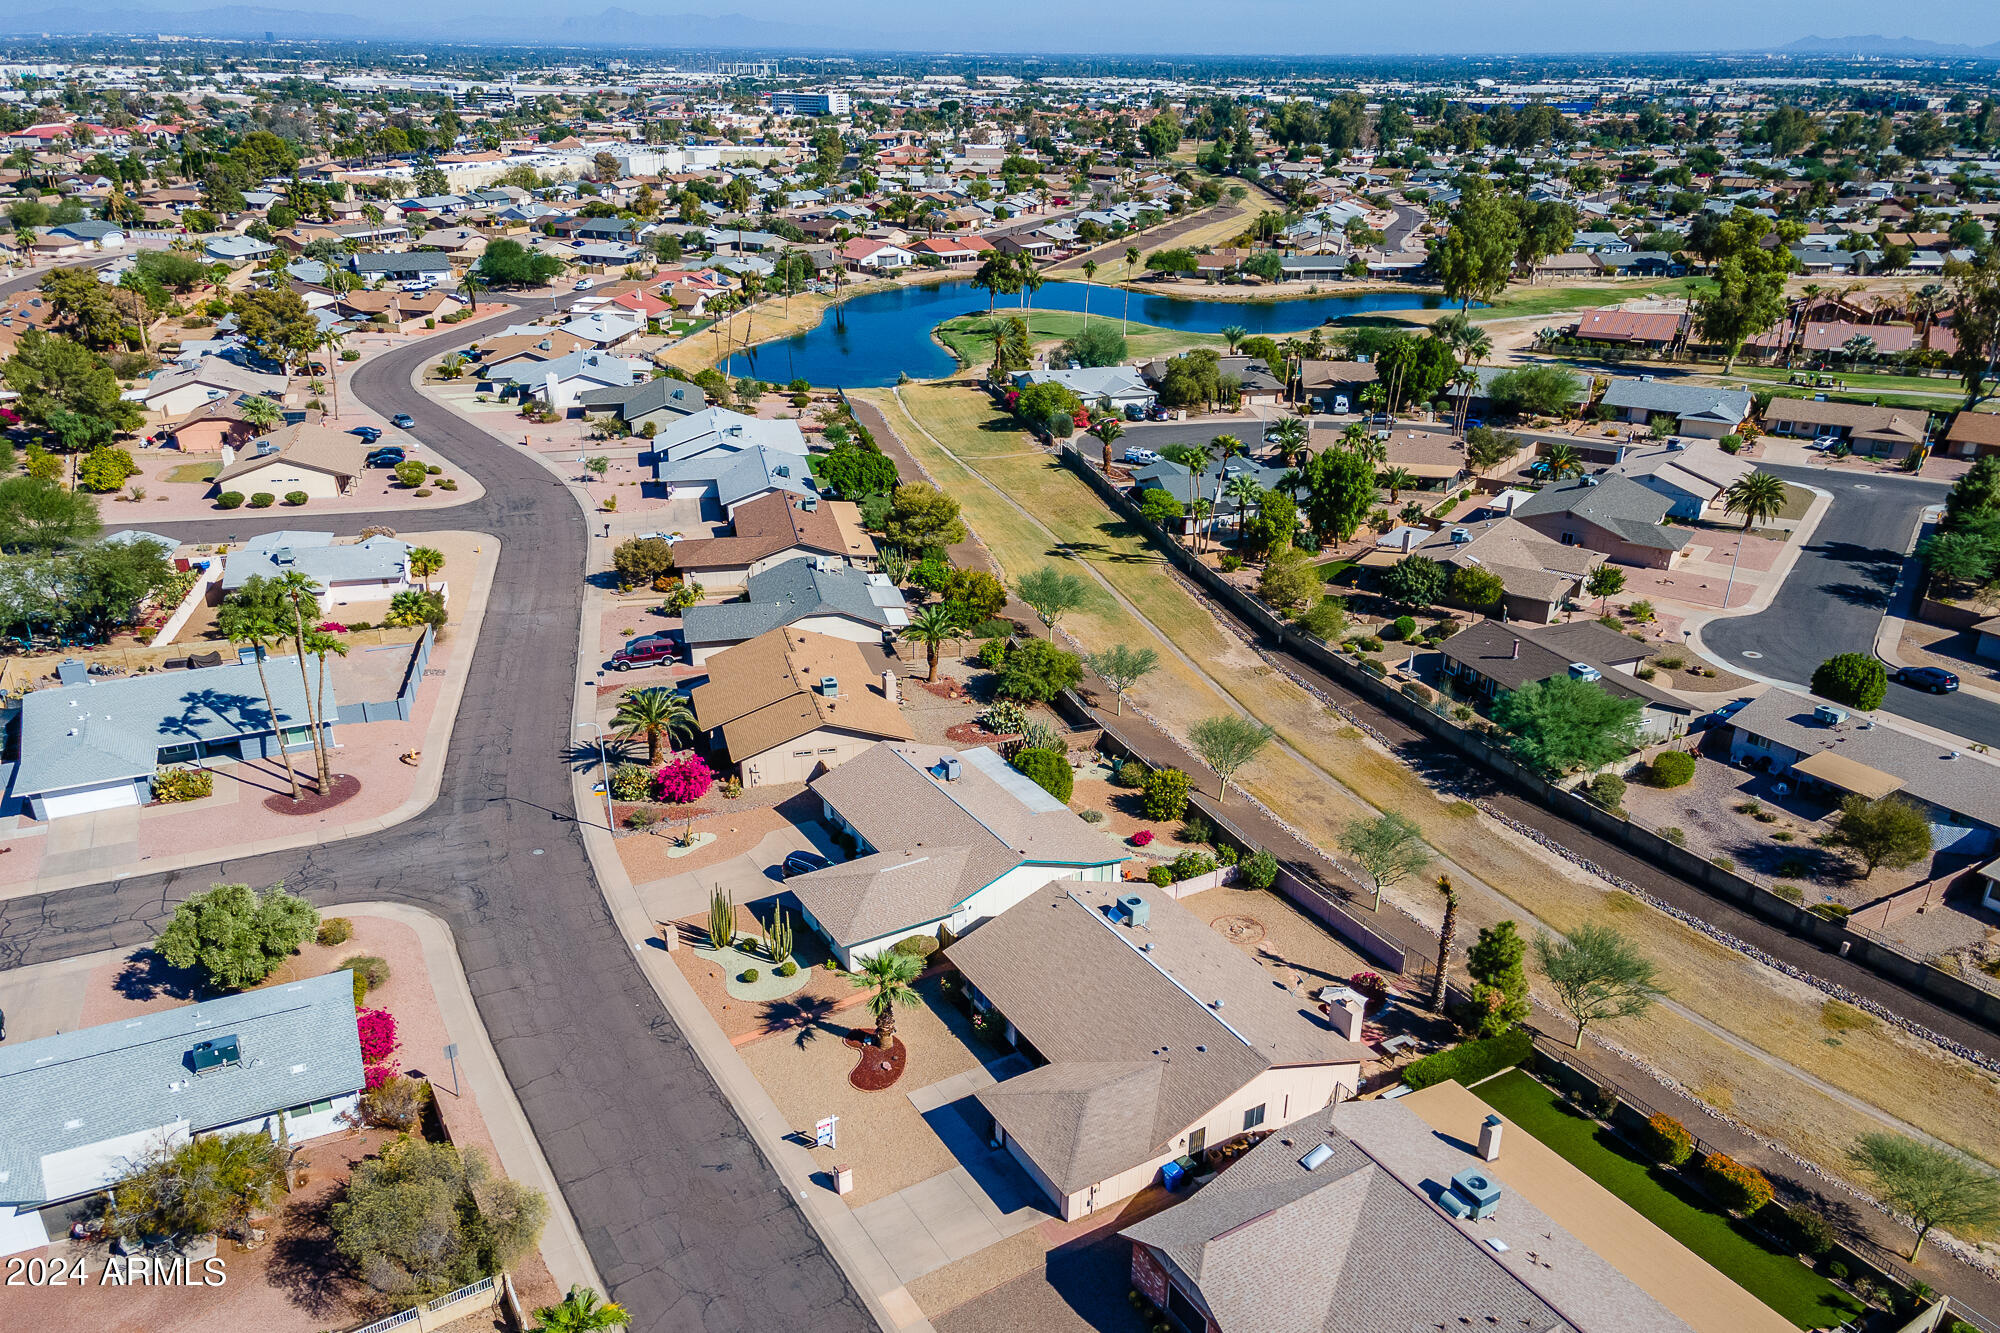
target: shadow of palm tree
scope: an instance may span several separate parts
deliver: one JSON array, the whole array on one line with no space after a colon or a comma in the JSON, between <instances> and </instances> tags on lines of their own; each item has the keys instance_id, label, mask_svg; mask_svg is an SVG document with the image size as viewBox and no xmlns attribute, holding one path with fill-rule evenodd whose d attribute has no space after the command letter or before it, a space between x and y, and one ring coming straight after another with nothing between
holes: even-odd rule
<instances>
[{"instance_id":1,"label":"shadow of palm tree","mask_svg":"<svg viewBox=\"0 0 2000 1333\"><path fill-rule=\"evenodd\" d=\"M775 1032L795 1030L794 1044L802 1050L822 1034L846 1037L851 1031L829 1021L835 1011L835 1001L829 996L798 995L764 1002L760 1020L768 1030Z\"/></svg>"}]
</instances>

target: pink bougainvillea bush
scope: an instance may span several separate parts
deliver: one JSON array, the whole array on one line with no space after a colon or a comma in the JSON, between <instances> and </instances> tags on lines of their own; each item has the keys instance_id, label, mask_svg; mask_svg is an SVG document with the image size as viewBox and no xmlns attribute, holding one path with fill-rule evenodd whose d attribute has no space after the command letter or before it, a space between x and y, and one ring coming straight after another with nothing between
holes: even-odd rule
<instances>
[{"instance_id":1,"label":"pink bougainvillea bush","mask_svg":"<svg viewBox=\"0 0 2000 1333\"><path fill-rule=\"evenodd\" d=\"M699 756L689 753L675 757L655 772L655 784L659 801L675 804L686 804L700 799L708 793L714 782L714 774Z\"/></svg>"},{"instance_id":2,"label":"pink bougainvillea bush","mask_svg":"<svg viewBox=\"0 0 2000 1333\"><path fill-rule=\"evenodd\" d=\"M365 1068L365 1090L372 1091L400 1075L399 1064L393 1060L387 1060L380 1063L369 1064Z\"/></svg>"},{"instance_id":3,"label":"pink bougainvillea bush","mask_svg":"<svg viewBox=\"0 0 2000 1333\"><path fill-rule=\"evenodd\" d=\"M385 1009L363 1009L357 1014L357 1027L364 1064L374 1066L383 1063L396 1049L398 1044L397 1025L393 1015Z\"/></svg>"},{"instance_id":4,"label":"pink bougainvillea bush","mask_svg":"<svg viewBox=\"0 0 2000 1333\"><path fill-rule=\"evenodd\" d=\"M1154 833L1149 829L1142 829L1131 835L1130 841L1133 846L1142 847L1149 845L1154 839Z\"/></svg>"}]
</instances>

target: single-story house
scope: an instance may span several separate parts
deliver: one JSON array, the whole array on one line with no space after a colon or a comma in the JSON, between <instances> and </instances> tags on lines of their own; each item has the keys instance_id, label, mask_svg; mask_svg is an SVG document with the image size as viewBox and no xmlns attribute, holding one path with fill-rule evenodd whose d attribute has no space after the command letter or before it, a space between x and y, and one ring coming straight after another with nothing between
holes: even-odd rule
<instances>
[{"instance_id":1,"label":"single-story house","mask_svg":"<svg viewBox=\"0 0 2000 1333\"><path fill-rule=\"evenodd\" d=\"M912 266L916 257L908 250L883 240L855 239L842 245L838 252L842 261L847 267L860 270L894 271Z\"/></svg>"},{"instance_id":2,"label":"single-story house","mask_svg":"<svg viewBox=\"0 0 2000 1333\"><path fill-rule=\"evenodd\" d=\"M1195 499L1213 504L1205 525L1218 531L1234 526L1238 515L1239 503L1228 494L1228 483L1238 477L1247 477L1266 489L1274 489L1286 470L1269 466L1247 456L1236 455L1221 463L1211 459L1199 474L1190 479L1189 469L1169 459L1140 466L1133 472L1135 493L1142 494L1150 490L1161 490L1181 503L1183 514L1181 528L1183 533L1193 532L1195 522L1190 503L1190 491ZM1223 488L1219 500L1216 495L1218 484Z\"/></svg>"},{"instance_id":3,"label":"single-story house","mask_svg":"<svg viewBox=\"0 0 2000 1333\"><path fill-rule=\"evenodd\" d=\"M1603 342L1660 349L1671 345L1680 335L1687 318L1686 311L1642 312L1615 310L1588 311L1581 316L1574 333L1579 340Z\"/></svg>"},{"instance_id":4,"label":"single-story house","mask_svg":"<svg viewBox=\"0 0 2000 1333\"><path fill-rule=\"evenodd\" d=\"M1752 395L1748 390L1667 382L1647 378L1613 377L1600 403L1614 410L1624 421L1648 425L1656 415L1673 419L1675 433L1713 439L1739 432L1752 410Z\"/></svg>"},{"instance_id":5,"label":"single-story house","mask_svg":"<svg viewBox=\"0 0 2000 1333\"><path fill-rule=\"evenodd\" d=\"M192 366L163 369L124 396L139 403L144 410L177 419L206 404L220 400L232 402L240 396L278 396L287 386L282 376L263 374L219 357L204 357Z\"/></svg>"},{"instance_id":6,"label":"single-story house","mask_svg":"<svg viewBox=\"0 0 2000 1333\"><path fill-rule=\"evenodd\" d=\"M301 423L284 427L239 447L225 445L222 454L224 465L213 480L218 493L239 492L246 494L265 492L281 497L296 490L312 498L334 498L347 493L364 469L368 446L358 437L321 425Z\"/></svg>"},{"instance_id":7,"label":"single-story house","mask_svg":"<svg viewBox=\"0 0 2000 1333\"><path fill-rule=\"evenodd\" d=\"M1516 507L1512 516L1539 532L1566 545L1578 545L1601 552L1617 562L1648 568L1671 569L1689 540L1689 532L1664 526L1672 502L1661 494L1629 478L1609 472L1550 484Z\"/></svg>"},{"instance_id":8,"label":"single-story house","mask_svg":"<svg viewBox=\"0 0 2000 1333\"><path fill-rule=\"evenodd\" d=\"M645 363L592 350L581 350L553 360L516 364L492 372L493 382L512 385L525 398L536 399L554 411L582 415L581 397L598 389L627 387L649 376Z\"/></svg>"},{"instance_id":9,"label":"single-story house","mask_svg":"<svg viewBox=\"0 0 2000 1333\"><path fill-rule=\"evenodd\" d=\"M851 970L905 938L940 931L962 936L984 920L998 919L1054 880L1116 885L1127 851L1117 838L1091 826L991 750L881 742L810 783L828 825L855 847L855 858L787 881L809 924L827 938L842 966Z\"/></svg>"},{"instance_id":10,"label":"single-story house","mask_svg":"<svg viewBox=\"0 0 2000 1333\"><path fill-rule=\"evenodd\" d=\"M1447 1082L1403 1097L1342 1104L1333 1114L1273 1131L1190 1198L1154 1213L1122 1232L1132 1242L1130 1285L1186 1333L1347 1333L1351 1330L1511 1330L1538 1333L1787 1333L1785 1318L1458 1083Z\"/></svg>"},{"instance_id":11,"label":"single-story house","mask_svg":"<svg viewBox=\"0 0 2000 1333\"><path fill-rule=\"evenodd\" d=\"M674 420L661 423L651 443L658 463L677 463L713 452L738 452L756 447L802 458L808 452L804 436L796 420L783 418L769 419L747 415L724 408L708 406Z\"/></svg>"},{"instance_id":12,"label":"single-story house","mask_svg":"<svg viewBox=\"0 0 2000 1333\"><path fill-rule=\"evenodd\" d=\"M1301 389L1315 412L1333 412L1339 409L1338 399L1345 399L1345 411L1356 412L1361 411L1360 394L1365 387L1378 382L1379 368L1374 362L1313 360L1302 361Z\"/></svg>"},{"instance_id":13,"label":"single-story house","mask_svg":"<svg viewBox=\"0 0 2000 1333\"><path fill-rule=\"evenodd\" d=\"M915 734L899 708L893 671L876 678L854 641L783 626L720 652L708 660L709 679L689 693L697 724L746 786L807 781L860 755L879 741L912 741Z\"/></svg>"},{"instance_id":14,"label":"single-story house","mask_svg":"<svg viewBox=\"0 0 2000 1333\"><path fill-rule=\"evenodd\" d=\"M1036 1066L976 1093L1000 1141L1069 1222L1112 1208L1160 1178L1164 1166L1237 1138L1324 1116L1328 1108L1356 1091L1367 1048L1340 1035L1312 998L1297 992L1164 891L1092 873L1058 880L1039 884L949 947L948 957L963 973L975 1011L992 1014Z\"/></svg>"},{"instance_id":15,"label":"single-story house","mask_svg":"<svg viewBox=\"0 0 2000 1333\"><path fill-rule=\"evenodd\" d=\"M276 245L245 235L230 235L212 238L204 245L204 256L209 260L235 264L259 262L278 252Z\"/></svg>"},{"instance_id":16,"label":"single-story house","mask_svg":"<svg viewBox=\"0 0 2000 1333\"><path fill-rule=\"evenodd\" d=\"M107 679L77 672L54 688L33 691L22 698L19 725L21 756L8 791L40 821L149 802L153 775L163 765L244 761L278 757L281 751L304 751L312 746L306 696L294 658L273 658L266 662L262 681L255 661ZM323 727L329 735L339 718L333 685L327 683ZM275 721L263 691L267 679L277 712Z\"/></svg>"},{"instance_id":17,"label":"single-story house","mask_svg":"<svg viewBox=\"0 0 2000 1333\"><path fill-rule=\"evenodd\" d=\"M528 366L559 360L580 351L588 350L588 345L578 338L552 330L537 329L527 332L505 334L485 341L478 345L479 356L477 368L478 386L481 390L491 391L511 378L510 373Z\"/></svg>"},{"instance_id":18,"label":"single-story house","mask_svg":"<svg viewBox=\"0 0 2000 1333\"><path fill-rule=\"evenodd\" d=\"M1583 582L1606 557L1585 547L1560 543L1507 516L1448 526L1402 549L1368 554L1361 563L1382 568L1410 552L1457 567L1481 568L1502 579L1502 606L1507 619L1547 625L1580 594Z\"/></svg>"},{"instance_id":19,"label":"single-story house","mask_svg":"<svg viewBox=\"0 0 2000 1333\"><path fill-rule=\"evenodd\" d=\"M1220 378L1236 380L1240 387L1242 403L1247 406L1263 405L1275 406L1284 399L1286 391L1284 381L1260 360L1247 356L1225 356L1218 357L1217 368ZM1167 372L1169 358L1161 357L1138 364L1134 369L1149 385L1158 386Z\"/></svg>"},{"instance_id":20,"label":"single-story house","mask_svg":"<svg viewBox=\"0 0 2000 1333\"><path fill-rule=\"evenodd\" d=\"M1774 396L1763 414L1767 429L1774 435L1819 438L1830 437L1846 442L1854 453L1894 459L1904 458L1927 441L1929 426L1928 413L1920 409L1914 411L1852 403Z\"/></svg>"},{"instance_id":21,"label":"single-story house","mask_svg":"<svg viewBox=\"0 0 2000 1333\"><path fill-rule=\"evenodd\" d=\"M1709 442L1699 441L1677 441L1633 447L1605 474L1626 477L1668 499L1668 515L1676 520L1721 519L1726 513L1726 492L1731 485L1756 470L1752 463Z\"/></svg>"},{"instance_id":22,"label":"single-story house","mask_svg":"<svg viewBox=\"0 0 2000 1333\"><path fill-rule=\"evenodd\" d=\"M319 587L318 598L324 610L360 603L383 602L412 587L408 572L409 544L380 534L352 544L336 544L332 533L287 530L261 534L229 550L224 557L223 590L228 593L241 587L254 575L272 579L294 571L306 574Z\"/></svg>"},{"instance_id":23,"label":"single-story house","mask_svg":"<svg viewBox=\"0 0 2000 1333\"><path fill-rule=\"evenodd\" d=\"M1157 398L1156 390L1132 368L1124 366L1021 371L1012 378L1016 387L1053 382L1069 388L1087 406L1093 407L1107 400L1112 408L1121 411L1128 406L1151 407Z\"/></svg>"},{"instance_id":24,"label":"single-story house","mask_svg":"<svg viewBox=\"0 0 2000 1333\"><path fill-rule=\"evenodd\" d=\"M1940 452L1959 457L1971 457L2000 452L2000 414L1961 410L1956 415L1944 438Z\"/></svg>"},{"instance_id":25,"label":"single-story house","mask_svg":"<svg viewBox=\"0 0 2000 1333\"><path fill-rule=\"evenodd\" d=\"M1928 816L1933 850L1976 856L1993 851L2000 822L2000 763L1981 753L1957 749L1904 727L1886 714L1864 714L1803 694L1773 688L1747 704L1732 716L1731 762L1758 767L1817 789L1836 802L1852 794L1875 800L1894 792L1916 803Z\"/></svg>"},{"instance_id":26,"label":"single-story house","mask_svg":"<svg viewBox=\"0 0 2000 1333\"><path fill-rule=\"evenodd\" d=\"M348 267L363 278L391 281L403 281L429 278L442 282L452 281L452 263L450 255L436 251L410 251L390 253L364 252L347 256Z\"/></svg>"},{"instance_id":27,"label":"single-story house","mask_svg":"<svg viewBox=\"0 0 2000 1333\"><path fill-rule=\"evenodd\" d=\"M671 424L705 409L708 404L707 395L698 385L661 375L622 386L611 386L587 391L579 395L577 403L587 415L609 414L616 417L635 433L643 433L650 424L656 433Z\"/></svg>"},{"instance_id":28,"label":"single-story house","mask_svg":"<svg viewBox=\"0 0 2000 1333\"><path fill-rule=\"evenodd\" d=\"M739 504L730 512L732 535L683 540L674 545L675 570L700 583L710 593L743 590L752 575L798 557L825 557L864 568L872 567L877 549L860 524L858 510L852 503L830 501L815 495L779 490Z\"/></svg>"},{"instance_id":29,"label":"single-story house","mask_svg":"<svg viewBox=\"0 0 2000 1333\"><path fill-rule=\"evenodd\" d=\"M1493 381L1501 376L1525 368L1521 366L1504 366L1482 365L1471 368L1479 383L1471 392L1466 414L1471 417L1481 417L1493 414L1499 409L1489 394ZM1577 372L1569 372L1571 387L1566 399L1573 410L1589 403L1594 391L1592 376ZM1445 392L1448 397L1456 398L1456 392L1448 388Z\"/></svg>"},{"instance_id":30,"label":"single-story house","mask_svg":"<svg viewBox=\"0 0 2000 1333\"><path fill-rule=\"evenodd\" d=\"M255 427L241 417L239 410L229 398L224 397L208 400L177 421L162 427L157 434L183 453L219 453L227 446L241 446L255 436Z\"/></svg>"},{"instance_id":31,"label":"single-story house","mask_svg":"<svg viewBox=\"0 0 2000 1333\"><path fill-rule=\"evenodd\" d=\"M737 449L710 449L679 459L661 459L655 465L655 476L671 499L714 499L724 512L731 517L739 506L777 492L803 496L815 494L803 456L759 446Z\"/></svg>"},{"instance_id":32,"label":"single-story house","mask_svg":"<svg viewBox=\"0 0 2000 1333\"><path fill-rule=\"evenodd\" d=\"M1446 639L1440 648L1444 673L1462 689L1491 701L1533 683L1565 675L1597 683L1614 696L1639 699L1643 705L1638 728L1647 741L1665 740L1685 732L1698 708L1674 695L1637 678L1636 669L1652 649L1594 621L1578 621L1560 625L1528 626L1488 620L1475 624Z\"/></svg>"},{"instance_id":33,"label":"single-story house","mask_svg":"<svg viewBox=\"0 0 2000 1333\"><path fill-rule=\"evenodd\" d=\"M365 1079L349 970L340 971L0 1046L0 1122L8 1128L0 1144L0 1254L20 1253L64 1239L65 1220L59 1205L109 1189L124 1177L130 1161L155 1147L217 1133L260 1133L295 1144L345 1130L344 1116L355 1108Z\"/></svg>"},{"instance_id":34,"label":"single-story house","mask_svg":"<svg viewBox=\"0 0 2000 1333\"><path fill-rule=\"evenodd\" d=\"M751 574L745 581L745 601L691 606L683 613L683 633L692 665L702 665L717 652L785 625L861 643L884 643L909 622L903 596L886 575L869 573L825 557L800 557Z\"/></svg>"}]
</instances>

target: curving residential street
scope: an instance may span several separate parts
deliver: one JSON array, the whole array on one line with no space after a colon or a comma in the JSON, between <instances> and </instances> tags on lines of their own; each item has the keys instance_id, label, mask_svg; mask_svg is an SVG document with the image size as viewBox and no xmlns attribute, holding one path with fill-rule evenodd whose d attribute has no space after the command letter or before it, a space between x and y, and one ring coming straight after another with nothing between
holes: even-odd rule
<instances>
[{"instance_id":1,"label":"curving residential street","mask_svg":"<svg viewBox=\"0 0 2000 1333\"><path fill-rule=\"evenodd\" d=\"M434 525L494 533L503 546L436 801L418 817L367 838L0 902L0 968L147 943L182 899L219 881L285 884L323 906L368 899L404 902L433 912L450 924L478 1009L611 1297L634 1312L634 1329L713 1331L806 1325L840 1333L877 1326L654 992L612 920L583 850L566 766L587 547L584 519L566 487L538 463L425 399L409 384L413 370L436 355L443 338L387 351L354 374L353 394L384 415L410 411L423 444L480 478L484 499L443 511ZM233 515L223 521L156 525L188 540L235 540L285 525L283 519ZM550 308L543 300L455 331L453 344ZM348 531L401 516L353 514L323 524Z\"/></svg>"}]
</instances>

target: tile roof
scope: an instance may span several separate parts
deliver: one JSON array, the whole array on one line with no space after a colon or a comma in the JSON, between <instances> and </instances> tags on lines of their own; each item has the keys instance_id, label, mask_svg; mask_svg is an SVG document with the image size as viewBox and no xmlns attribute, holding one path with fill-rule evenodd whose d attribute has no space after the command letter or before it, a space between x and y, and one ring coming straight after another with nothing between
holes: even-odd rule
<instances>
[{"instance_id":1,"label":"tile roof","mask_svg":"<svg viewBox=\"0 0 2000 1333\"><path fill-rule=\"evenodd\" d=\"M879 739L912 740L915 735L897 704L886 698L856 644L845 639L782 627L720 652L708 660L709 679L689 694L700 729L720 733L731 760L740 761L825 727ZM822 680L835 679L837 692L831 697L819 692Z\"/></svg>"},{"instance_id":2,"label":"tile roof","mask_svg":"<svg viewBox=\"0 0 2000 1333\"><path fill-rule=\"evenodd\" d=\"M1366 1049L1337 1036L1309 1002L1178 902L1148 886L1059 880L970 932L950 947L949 958L1049 1063L982 1091L979 1100L1060 1189L1070 1193L1159 1156L1190 1126L1271 1067L1359 1062ZM1120 895L1132 892L1147 899L1148 924L1134 927L1114 907Z\"/></svg>"},{"instance_id":3,"label":"tile roof","mask_svg":"<svg viewBox=\"0 0 2000 1333\"><path fill-rule=\"evenodd\" d=\"M51 1156L125 1137L179 1126L194 1133L356 1091L363 1083L363 1068L355 1019L351 973L345 970L308 980L278 985L0 1047L0 1202L35 1204L50 1200L44 1173ZM242 1063L196 1075L188 1058L193 1043L224 1035L238 1037ZM58 1198L84 1191L65 1187Z\"/></svg>"},{"instance_id":4,"label":"tile roof","mask_svg":"<svg viewBox=\"0 0 2000 1333\"><path fill-rule=\"evenodd\" d=\"M1570 514L1587 521L1632 544L1655 549L1679 550L1688 544L1690 533L1662 526L1670 504L1663 495L1616 473L1575 479L1546 486L1514 510L1514 517L1525 518L1548 514Z\"/></svg>"},{"instance_id":5,"label":"tile roof","mask_svg":"<svg viewBox=\"0 0 2000 1333\"><path fill-rule=\"evenodd\" d=\"M1121 863L1127 856L1115 839L1094 829L990 751L884 742L811 782L812 790L842 816L873 851L868 855L787 882L821 926L842 944L861 943L905 928L942 919L980 889L1025 863L1050 866L1052 876L1070 868ZM954 754L961 762L960 778L947 782L932 771Z\"/></svg>"},{"instance_id":6,"label":"tile roof","mask_svg":"<svg viewBox=\"0 0 2000 1333\"><path fill-rule=\"evenodd\" d=\"M273 731L263 686L266 679L282 726L303 728L310 713L294 657L267 659L263 681L254 662L114 678L89 677L89 683L31 691L21 701L21 756L10 791L18 797L147 776L155 772L159 748L203 740L221 741ZM340 721L331 681L326 692L327 723Z\"/></svg>"}]
</instances>

